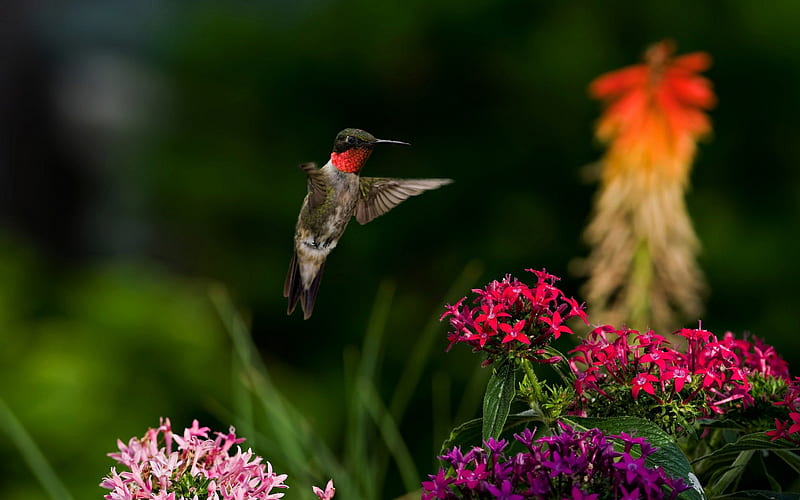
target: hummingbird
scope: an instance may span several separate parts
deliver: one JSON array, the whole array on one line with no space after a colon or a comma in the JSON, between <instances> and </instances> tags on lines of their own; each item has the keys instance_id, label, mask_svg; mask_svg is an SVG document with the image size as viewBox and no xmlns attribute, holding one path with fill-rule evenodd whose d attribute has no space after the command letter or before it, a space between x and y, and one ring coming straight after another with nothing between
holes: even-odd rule
<instances>
[{"instance_id":1,"label":"hummingbird","mask_svg":"<svg viewBox=\"0 0 800 500\"><path fill-rule=\"evenodd\" d=\"M298 166L307 174L307 193L303 201L294 236L294 251L284 285L283 295L288 298L287 314L292 314L299 300L306 320L311 316L327 256L334 249L352 217L363 225L385 213L408 198L453 182L452 179L407 179L372 177L361 177L359 173L377 144L397 144L411 146L407 142L379 139L361 129L347 128L337 134L329 161L320 169L313 163L305 163Z\"/></svg>"}]
</instances>

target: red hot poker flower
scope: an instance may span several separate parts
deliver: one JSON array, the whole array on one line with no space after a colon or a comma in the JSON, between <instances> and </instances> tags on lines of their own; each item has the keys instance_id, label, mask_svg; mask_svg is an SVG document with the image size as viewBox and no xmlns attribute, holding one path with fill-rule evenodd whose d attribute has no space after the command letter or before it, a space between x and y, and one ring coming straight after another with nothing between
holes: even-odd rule
<instances>
[{"instance_id":1,"label":"red hot poker flower","mask_svg":"<svg viewBox=\"0 0 800 500\"><path fill-rule=\"evenodd\" d=\"M604 103L604 110L598 122L595 136L608 147L600 164L602 168L600 188L594 207L594 213L584 235L593 249L581 269L589 276L585 296L593 308L594 320L614 324L626 323L637 328L647 326L662 331L672 330L686 319L698 317L702 309L701 292L704 288L702 274L696 262L699 244L687 212L684 196L698 139L710 133L711 127L706 111L716 103L711 83L699 74L710 66L711 57L703 51L674 57L675 43L663 40L647 50L642 63L601 75L590 84L590 94Z\"/></svg>"},{"instance_id":2,"label":"red hot poker flower","mask_svg":"<svg viewBox=\"0 0 800 500\"><path fill-rule=\"evenodd\" d=\"M607 166L603 176L613 177L628 169L636 169L639 176L645 168L647 177L638 177L650 183L656 183L666 178L684 184L695 152L697 139L709 133L711 129L705 110L712 108L716 100L709 81L697 74L708 69L712 58L706 53L700 51L672 58L676 46L670 41L663 41L652 46L645 54L645 62L608 73L596 79L590 86L590 95L607 103L607 108L596 128L599 140L610 143L605 161Z\"/></svg>"}]
</instances>

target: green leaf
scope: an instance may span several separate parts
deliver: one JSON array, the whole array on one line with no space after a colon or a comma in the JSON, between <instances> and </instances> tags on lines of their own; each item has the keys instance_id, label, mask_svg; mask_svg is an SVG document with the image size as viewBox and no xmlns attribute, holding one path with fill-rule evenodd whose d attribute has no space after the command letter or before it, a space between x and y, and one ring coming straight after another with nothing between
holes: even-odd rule
<instances>
[{"instance_id":1,"label":"green leaf","mask_svg":"<svg viewBox=\"0 0 800 500\"><path fill-rule=\"evenodd\" d=\"M721 447L713 452L696 459L693 463L703 462L703 468L709 468L721 464L729 463L735 460L741 452L750 451L769 451L776 452L781 451L800 450L800 446L787 440L783 439L773 441L763 432L758 432L741 436L737 441L725 445ZM800 465L797 461L793 462L791 457L783 458L793 467L793 463Z\"/></svg>"},{"instance_id":2,"label":"green leaf","mask_svg":"<svg viewBox=\"0 0 800 500\"><path fill-rule=\"evenodd\" d=\"M557 363L549 365L559 376L564 384L565 386L573 387L576 377L572 372L567 361L568 357L556 349L551 346L546 346L544 349L549 356L554 357L558 357L562 360Z\"/></svg>"},{"instance_id":3,"label":"green leaf","mask_svg":"<svg viewBox=\"0 0 800 500\"><path fill-rule=\"evenodd\" d=\"M787 450L774 450L775 455L779 457L793 469L800 474L800 456Z\"/></svg>"},{"instance_id":4,"label":"green leaf","mask_svg":"<svg viewBox=\"0 0 800 500\"><path fill-rule=\"evenodd\" d=\"M737 457L730 466L722 467L717 467L711 477L709 489L715 497L722 494L729 488L736 489L745 469L754 456L755 450L747 450L739 453Z\"/></svg>"},{"instance_id":5,"label":"green leaf","mask_svg":"<svg viewBox=\"0 0 800 500\"><path fill-rule=\"evenodd\" d=\"M783 492L779 492L764 490L742 490L730 494L717 496L713 499L738 500L768 499L775 500L796 500L800 499L800 493Z\"/></svg>"},{"instance_id":6,"label":"green leaf","mask_svg":"<svg viewBox=\"0 0 800 500\"><path fill-rule=\"evenodd\" d=\"M483 404L483 418L482 437L484 441L490 437L499 438L510 410L511 403L516 393L515 368L513 361L506 360L496 368L488 382Z\"/></svg>"},{"instance_id":7,"label":"green leaf","mask_svg":"<svg viewBox=\"0 0 800 500\"><path fill-rule=\"evenodd\" d=\"M746 463L745 459L757 452L772 452L785 461L793 468L800 466L800 459L790 451L800 449L797 444L784 439L773 441L763 431L744 435L734 442L729 443L710 453L697 459L692 463L701 465L703 469L715 471L711 478L716 482L710 488L718 494L726 490L731 484L735 485Z\"/></svg>"},{"instance_id":8,"label":"green leaf","mask_svg":"<svg viewBox=\"0 0 800 500\"><path fill-rule=\"evenodd\" d=\"M466 449L482 445L482 438L483 418L478 418L466 422L455 428L451 432L449 437L442 445L442 453L456 446ZM541 422L541 416L530 410L508 416L498 438L507 440L513 445L514 441L513 434L518 433L528 427L533 422Z\"/></svg>"},{"instance_id":9,"label":"green leaf","mask_svg":"<svg viewBox=\"0 0 800 500\"><path fill-rule=\"evenodd\" d=\"M731 429L737 431L741 431L746 428L740 423L732 419L728 419L723 417L719 419L706 418L708 419L698 419L694 422L702 429Z\"/></svg>"},{"instance_id":10,"label":"green leaf","mask_svg":"<svg viewBox=\"0 0 800 500\"><path fill-rule=\"evenodd\" d=\"M763 454L759 454L755 457L761 469L762 473L767 480L771 489L780 492L783 488L779 482L770 472L765 461Z\"/></svg>"},{"instance_id":11,"label":"green leaf","mask_svg":"<svg viewBox=\"0 0 800 500\"><path fill-rule=\"evenodd\" d=\"M674 438L656 425L642 418L634 417L587 418L569 416L561 419L576 428L584 430L597 428L609 434L620 434L621 432L638 437L643 437L658 450L646 458L646 463L650 466L661 466L669 476L681 479L692 488L679 495L683 498L698 500L706 498L702 488L692 470L690 463L678 446Z\"/></svg>"}]
</instances>

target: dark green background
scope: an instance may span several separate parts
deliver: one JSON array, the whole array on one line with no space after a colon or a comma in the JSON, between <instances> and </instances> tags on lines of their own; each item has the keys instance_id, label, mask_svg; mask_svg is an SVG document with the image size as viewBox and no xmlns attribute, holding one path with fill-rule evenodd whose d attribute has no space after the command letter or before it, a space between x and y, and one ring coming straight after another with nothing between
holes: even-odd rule
<instances>
[{"instance_id":1,"label":"dark green background","mask_svg":"<svg viewBox=\"0 0 800 500\"><path fill-rule=\"evenodd\" d=\"M700 146L686 200L703 246L701 264L710 286L703 326L717 333L751 331L777 346L794 368L800 361L796 328L800 198L800 38L796 34L800 5L793 1L637 2L424 1L166 2L75 2L43 6L17 0L2 8L0 61L0 394L35 438L77 498L100 497L97 484L112 462L103 454L169 414L178 428L196 417L220 430L230 425L219 409L230 406L230 353L228 341L205 295L208 283L223 283L251 317L253 335L283 391L336 448L342 424L343 350L360 345L379 284L386 279L396 286L380 387L388 400L405 355L420 328L441 310L443 294L471 259L486 266L478 284L528 267L545 268L562 277L566 293L579 296L580 279L569 274L570 261L588 253L580 238L596 186L582 182L582 169L603 154L591 135L600 107L587 97L586 86L598 74L637 62L646 45L670 36L682 52L706 50L715 58L709 73L720 102L712 112L714 136ZM383 147L370 159L365 175L455 178L456 184L414 199L367 226L352 225L329 261L313 318L287 317L281 291L305 180L298 162L326 162L335 133L346 127L364 128L379 137L410 141L413 148ZM434 472L433 455L444 435L431 430L431 380L449 380L455 404L479 361L460 348L446 355L443 334L402 430L422 473ZM0 435L0 497L8 499L45 498L5 435ZM386 498L403 492L390 480Z\"/></svg>"}]
</instances>

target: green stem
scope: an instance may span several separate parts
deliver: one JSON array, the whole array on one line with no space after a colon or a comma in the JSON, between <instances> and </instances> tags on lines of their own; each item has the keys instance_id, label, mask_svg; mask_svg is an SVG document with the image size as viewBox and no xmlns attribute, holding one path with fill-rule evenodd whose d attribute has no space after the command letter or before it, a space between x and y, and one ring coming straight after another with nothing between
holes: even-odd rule
<instances>
[{"instance_id":1,"label":"green stem","mask_svg":"<svg viewBox=\"0 0 800 500\"><path fill-rule=\"evenodd\" d=\"M651 289L653 278L652 260L647 241L643 240L638 244L634 254L633 259L629 290L627 299L629 310L629 315L628 319L633 328L644 328L652 323L651 312L652 314L652 306L650 301Z\"/></svg>"},{"instance_id":2,"label":"green stem","mask_svg":"<svg viewBox=\"0 0 800 500\"><path fill-rule=\"evenodd\" d=\"M523 359L521 363L529 384L533 392L534 399L529 402L531 409L538 413L539 413L546 417L550 416L545 414L541 407L540 402L543 401L543 394L542 387L533 369L531 361Z\"/></svg>"}]
</instances>

